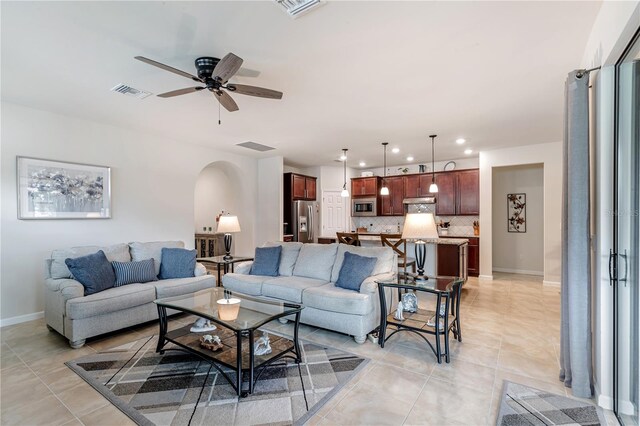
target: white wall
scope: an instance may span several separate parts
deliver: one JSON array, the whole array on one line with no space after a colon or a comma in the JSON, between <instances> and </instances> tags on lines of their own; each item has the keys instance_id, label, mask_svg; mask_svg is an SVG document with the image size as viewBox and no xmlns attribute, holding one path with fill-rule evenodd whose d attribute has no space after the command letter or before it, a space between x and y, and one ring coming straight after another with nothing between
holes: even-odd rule
<instances>
[{"instance_id":1,"label":"white wall","mask_svg":"<svg viewBox=\"0 0 640 426\"><path fill-rule=\"evenodd\" d=\"M408 173L419 173L419 164L424 164L427 172L431 172L431 162L425 162L421 163L416 163L399 166L387 166L387 176L403 174L398 168L407 168L409 169ZM472 158L455 159L456 166L456 170L479 168L479 157L470 157ZM367 167L354 169L356 175L360 177L360 172L365 171L370 171L374 173L374 175L383 176L384 172L384 167L372 168L368 168ZM436 161L434 164L435 171L440 171L444 170L444 166L450 161L448 160L444 161Z\"/></svg>"},{"instance_id":2,"label":"white wall","mask_svg":"<svg viewBox=\"0 0 640 426\"><path fill-rule=\"evenodd\" d=\"M258 202L256 218L256 240L258 246L268 241L281 241L283 237L283 157L278 156L258 160Z\"/></svg>"},{"instance_id":3,"label":"white wall","mask_svg":"<svg viewBox=\"0 0 640 426\"><path fill-rule=\"evenodd\" d=\"M501 167L543 163L544 169L544 281L556 283L560 281L561 271L561 234L562 178L562 146L560 142L550 143L524 146L497 150L480 152L480 226L482 238L480 240L480 277L485 278L492 278L493 256L493 220L493 167Z\"/></svg>"},{"instance_id":4,"label":"white wall","mask_svg":"<svg viewBox=\"0 0 640 426\"><path fill-rule=\"evenodd\" d=\"M492 223L493 271L539 275L543 275L544 263L544 223L543 166L539 164L531 165L503 167L493 167L492 184ZM507 195L513 193L526 193L526 232L522 233L508 232Z\"/></svg>"},{"instance_id":5,"label":"white wall","mask_svg":"<svg viewBox=\"0 0 640 426\"><path fill-rule=\"evenodd\" d=\"M257 193L257 160L213 149L69 117L3 102L2 107L1 150L1 228L0 317L4 319L36 313L43 310L43 279L44 261L53 249L81 245L103 245L121 242L175 239L183 240L189 248L193 246L194 219L194 196L197 177L205 166L215 161L226 161L243 172L238 175L240 192L236 195L242 230L234 239L237 249L243 252L252 252L255 245L254 236ZM17 155L112 166L112 220L17 220L15 165Z\"/></svg>"},{"instance_id":6,"label":"white wall","mask_svg":"<svg viewBox=\"0 0 640 426\"><path fill-rule=\"evenodd\" d=\"M195 197L194 209L195 223L195 232L201 233L204 232L203 227L212 228L212 232L216 232L216 216L223 211L234 215L238 213L235 195L238 191L235 187L235 181L233 176L229 176L225 170L225 166L223 162L214 162L203 169L197 178L194 195Z\"/></svg>"}]
</instances>

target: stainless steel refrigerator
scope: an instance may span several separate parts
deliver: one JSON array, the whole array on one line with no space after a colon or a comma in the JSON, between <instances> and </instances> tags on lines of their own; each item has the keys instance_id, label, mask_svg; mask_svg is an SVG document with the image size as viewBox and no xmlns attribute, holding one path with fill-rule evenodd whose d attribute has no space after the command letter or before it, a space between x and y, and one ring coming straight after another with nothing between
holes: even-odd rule
<instances>
[{"instance_id":1,"label":"stainless steel refrigerator","mask_svg":"<svg viewBox=\"0 0 640 426\"><path fill-rule=\"evenodd\" d=\"M319 226L319 204L315 201L293 201L292 206L291 223L288 225L292 228L293 240L299 242L308 243L317 242Z\"/></svg>"}]
</instances>

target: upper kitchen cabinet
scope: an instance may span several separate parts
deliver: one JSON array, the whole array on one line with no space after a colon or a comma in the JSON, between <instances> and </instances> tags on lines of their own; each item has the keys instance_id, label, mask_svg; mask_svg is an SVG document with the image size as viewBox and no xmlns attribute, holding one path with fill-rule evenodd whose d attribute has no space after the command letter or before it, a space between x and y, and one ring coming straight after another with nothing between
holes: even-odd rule
<instances>
[{"instance_id":1,"label":"upper kitchen cabinet","mask_svg":"<svg viewBox=\"0 0 640 426\"><path fill-rule=\"evenodd\" d=\"M443 216L466 215L479 215L479 169L466 170L451 172L442 172L436 174L436 183L438 186L438 193L436 194L436 214Z\"/></svg>"},{"instance_id":2,"label":"upper kitchen cabinet","mask_svg":"<svg viewBox=\"0 0 640 426\"><path fill-rule=\"evenodd\" d=\"M437 173L435 177L435 182L438 187L438 193L430 195L436 195L436 215L441 216L452 216L456 215L456 187L457 177L455 172L447 172L443 173Z\"/></svg>"},{"instance_id":3,"label":"upper kitchen cabinet","mask_svg":"<svg viewBox=\"0 0 640 426\"><path fill-rule=\"evenodd\" d=\"M376 176L372 177L367 177L351 178L351 194L352 198L367 197L375 197L378 195L378 191L379 185L381 178Z\"/></svg>"},{"instance_id":4,"label":"upper kitchen cabinet","mask_svg":"<svg viewBox=\"0 0 640 426\"><path fill-rule=\"evenodd\" d=\"M402 176L394 176L392 177L388 177L382 180L387 183L386 184L389 190L389 195L380 197L382 201L381 215L384 216L404 216L404 209L403 200L405 196L404 189L404 180Z\"/></svg>"},{"instance_id":5,"label":"upper kitchen cabinet","mask_svg":"<svg viewBox=\"0 0 640 426\"><path fill-rule=\"evenodd\" d=\"M458 194L457 203L457 215L479 215L479 170L477 169L457 172L457 190Z\"/></svg>"},{"instance_id":6,"label":"upper kitchen cabinet","mask_svg":"<svg viewBox=\"0 0 640 426\"><path fill-rule=\"evenodd\" d=\"M291 194L291 200L293 201L297 200L316 201L316 178L314 177L302 175L294 173L284 173L284 182L285 193Z\"/></svg>"},{"instance_id":7,"label":"upper kitchen cabinet","mask_svg":"<svg viewBox=\"0 0 640 426\"><path fill-rule=\"evenodd\" d=\"M425 174L415 174L413 175L404 176L404 193L406 198L414 198L430 196L431 195L428 190L431 183L431 175Z\"/></svg>"}]
</instances>

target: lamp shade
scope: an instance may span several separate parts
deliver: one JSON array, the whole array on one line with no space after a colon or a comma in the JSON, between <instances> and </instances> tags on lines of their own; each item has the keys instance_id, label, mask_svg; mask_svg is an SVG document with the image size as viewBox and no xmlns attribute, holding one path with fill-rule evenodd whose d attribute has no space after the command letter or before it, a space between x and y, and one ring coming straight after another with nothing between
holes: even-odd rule
<instances>
[{"instance_id":1,"label":"lamp shade","mask_svg":"<svg viewBox=\"0 0 640 426\"><path fill-rule=\"evenodd\" d=\"M405 221L402 236L403 239L421 240L426 239L436 239L439 237L433 213L408 213L405 218Z\"/></svg>"},{"instance_id":2,"label":"lamp shade","mask_svg":"<svg viewBox=\"0 0 640 426\"><path fill-rule=\"evenodd\" d=\"M241 230L237 216L224 215L219 218L218 228L217 226L217 232L222 233L230 233L241 232Z\"/></svg>"}]
</instances>

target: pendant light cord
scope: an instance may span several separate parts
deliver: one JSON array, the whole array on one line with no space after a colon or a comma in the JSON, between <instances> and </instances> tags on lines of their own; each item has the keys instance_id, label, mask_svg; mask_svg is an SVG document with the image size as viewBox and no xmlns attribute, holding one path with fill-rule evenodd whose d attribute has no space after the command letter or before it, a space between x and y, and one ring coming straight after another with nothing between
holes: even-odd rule
<instances>
[{"instance_id":1,"label":"pendant light cord","mask_svg":"<svg viewBox=\"0 0 640 426\"><path fill-rule=\"evenodd\" d=\"M347 156L346 154L347 150L345 149L343 149L343 153L345 158L344 160L343 169L343 190L346 190L346 166Z\"/></svg>"}]
</instances>

